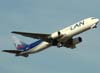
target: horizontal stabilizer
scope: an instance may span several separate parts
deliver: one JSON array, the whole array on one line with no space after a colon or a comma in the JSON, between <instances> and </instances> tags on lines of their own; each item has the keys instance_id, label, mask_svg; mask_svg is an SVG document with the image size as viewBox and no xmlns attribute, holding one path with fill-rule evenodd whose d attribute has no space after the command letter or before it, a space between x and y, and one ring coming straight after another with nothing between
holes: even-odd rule
<instances>
[{"instance_id":1,"label":"horizontal stabilizer","mask_svg":"<svg viewBox=\"0 0 100 73\"><path fill-rule=\"evenodd\" d=\"M22 52L23 51L15 50L1 50L4 52L15 54L18 54Z\"/></svg>"}]
</instances>

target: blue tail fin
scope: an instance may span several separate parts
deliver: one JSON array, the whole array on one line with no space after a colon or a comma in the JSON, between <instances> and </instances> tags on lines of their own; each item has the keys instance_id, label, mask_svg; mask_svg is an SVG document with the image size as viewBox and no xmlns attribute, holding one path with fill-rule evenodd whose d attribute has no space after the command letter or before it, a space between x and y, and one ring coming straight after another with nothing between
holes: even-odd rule
<instances>
[{"instance_id":1,"label":"blue tail fin","mask_svg":"<svg viewBox=\"0 0 100 73\"><path fill-rule=\"evenodd\" d=\"M12 37L14 41L15 46L17 50L24 51L27 49L28 45L20 40L14 36L12 36Z\"/></svg>"}]
</instances>

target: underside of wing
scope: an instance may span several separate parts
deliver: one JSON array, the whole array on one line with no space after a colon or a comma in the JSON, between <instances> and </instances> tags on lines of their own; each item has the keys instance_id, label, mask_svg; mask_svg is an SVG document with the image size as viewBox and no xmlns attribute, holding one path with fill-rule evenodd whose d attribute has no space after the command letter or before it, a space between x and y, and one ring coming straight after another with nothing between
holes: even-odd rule
<instances>
[{"instance_id":1,"label":"underside of wing","mask_svg":"<svg viewBox=\"0 0 100 73\"><path fill-rule=\"evenodd\" d=\"M18 34L23 36L33 38L38 39L47 40L47 38L51 35L49 34L44 34L38 33L34 33L22 32L13 31L12 33Z\"/></svg>"},{"instance_id":2,"label":"underside of wing","mask_svg":"<svg viewBox=\"0 0 100 73\"><path fill-rule=\"evenodd\" d=\"M23 51L15 50L1 50L4 52L15 54L18 54L22 52Z\"/></svg>"}]
</instances>

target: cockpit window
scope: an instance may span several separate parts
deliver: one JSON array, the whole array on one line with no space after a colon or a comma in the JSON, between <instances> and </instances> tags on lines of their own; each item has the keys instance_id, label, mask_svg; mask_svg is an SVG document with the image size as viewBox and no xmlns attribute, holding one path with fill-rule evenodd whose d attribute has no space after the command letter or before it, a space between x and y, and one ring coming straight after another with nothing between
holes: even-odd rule
<instances>
[{"instance_id":1,"label":"cockpit window","mask_svg":"<svg viewBox=\"0 0 100 73\"><path fill-rule=\"evenodd\" d=\"M91 18L92 20L97 18L94 17Z\"/></svg>"}]
</instances>

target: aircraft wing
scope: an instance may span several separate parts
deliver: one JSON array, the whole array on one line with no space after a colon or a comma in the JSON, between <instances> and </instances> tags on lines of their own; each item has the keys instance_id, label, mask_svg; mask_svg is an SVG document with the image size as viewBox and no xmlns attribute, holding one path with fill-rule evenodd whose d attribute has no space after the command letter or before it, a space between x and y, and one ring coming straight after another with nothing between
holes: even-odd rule
<instances>
[{"instance_id":1,"label":"aircraft wing","mask_svg":"<svg viewBox=\"0 0 100 73\"><path fill-rule=\"evenodd\" d=\"M1 50L4 52L15 54L18 54L23 51L15 50Z\"/></svg>"},{"instance_id":2,"label":"aircraft wing","mask_svg":"<svg viewBox=\"0 0 100 73\"><path fill-rule=\"evenodd\" d=\"M12 33L18 34L24 36L37 39L41 39L47 41L49 36L51 35L49 34L44 34L38 33L34 33L22 32L13 31Z\"/></svg>"}]
</instances>

